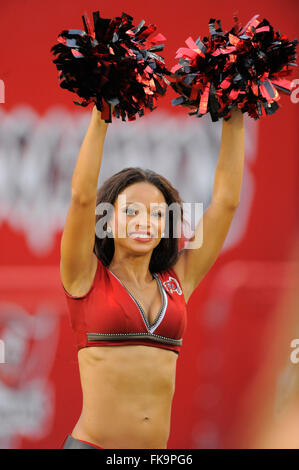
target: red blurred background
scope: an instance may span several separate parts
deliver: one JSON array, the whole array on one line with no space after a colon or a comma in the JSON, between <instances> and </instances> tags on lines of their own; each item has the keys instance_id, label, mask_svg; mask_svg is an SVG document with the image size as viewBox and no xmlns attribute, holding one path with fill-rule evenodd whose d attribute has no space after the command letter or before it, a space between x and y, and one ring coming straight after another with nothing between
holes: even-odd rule
<instances>
[{"instance_id":1,"label":"red blurred background","mask_svg":"<svg viewBox=\"0 0 299 470\"><path fill-rule=\"evenodd\" d=\"M247 142L247 153L255 156L247 160L247 174L251 185L243 188L242 200L235 217L243 223L238 232L238 221L228 236L226 248L193 294L188 305L188 325L179 359L168 448L245 448L253 445L247 429L251 422L253 434L259 425L256 397L267 401L263 377L256 379L274 343L280 352L272 362L269 358L265 369L272 373L264 379L275 386L278 373L288 361L289 343L297 334L289 325L293 320L291 309L279 309L281 298L296 289L294 245L298 228L298 104L292 102L289 96L283 95L279 102L280 109L272 116L247 124L256 139L253 151L250 138ZM6 364L0 364L0 448L57 448L76 423L81 410L81 393L74 341L68 318L65 299L59 281L59 267L61 224L49 243L37 249L31 248L39 237L39 224L30 227L31 242L24 227L30 222L30 203L22 211L24 219L20 222L14 211L21 203L17 184L24 162L15 150L25 142L11 138L9 145L2 145L0 156L0 186L2 168L9 168L9 182L0 188L0 336L5 344ZM233 14L237 9L242 25L257 13L293 40L298 33L299 6L297 1L286 0L283 4L277 0L238 2L234 0L207 2L191 0L184 5L179 1L124 2L69 1L12 0L1 4L0 13L2 44L0 55L0 79L5 83L5 102L0 105L1 139L3 143L8 132L17 132L15 113L19 106L32 110L40 126L48 110L58 105L69 115L85 115L87 110L76 107L72 102L75 97L58 87L57 72L49 52L62 29L82 29L81 14L100 10L101 16L109 18L120 15L123 11L133 16L136 25L143 19L148 23L155 23L167 39L163 55L168 65L175 65L175 52L189 36L195 38L208 34L209 18L221 19L223 30L231 29L233 22ZM155 112L176 119L191 119L183 109L173 108L170 100L176 96L170 88ZM27 168L23 191L30 177L34 178L43 162L42 152L31 169ZM51 193L42 194L45 217ZM113 173L126 166L120 156ZM255 399L248 399L248 391L255 387ZM172 165L171 156L165 155L166 163ZM195 122L201 127L207 116ZM42 196L38 190L31 201ZM296 68L292 78L299 78ZM7 207L7 190L11 197ZM203 150L198 146L198 159ZM122 126L135 126L134 122Z\"/></svg>"}]
</instances>

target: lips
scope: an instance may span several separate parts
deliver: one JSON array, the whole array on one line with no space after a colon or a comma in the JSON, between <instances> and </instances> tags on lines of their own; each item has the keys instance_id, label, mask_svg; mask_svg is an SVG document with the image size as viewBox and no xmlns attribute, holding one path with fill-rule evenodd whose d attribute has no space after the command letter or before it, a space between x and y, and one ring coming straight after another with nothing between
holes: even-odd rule
<instances>
[{"instance_id":1,"label":"lips","mask_svg":"<svg viewBox=\"0 0 299 470\"><path fill-rule=\"evenodd\" d=\"M149 232L141 231L136 231L129 233L129 236L133 235L133 234L138 236L138 234L144 235L148 235L148 236L152 237L152 236L151 232L147 231Z\"/></svg>"}]
</instances>

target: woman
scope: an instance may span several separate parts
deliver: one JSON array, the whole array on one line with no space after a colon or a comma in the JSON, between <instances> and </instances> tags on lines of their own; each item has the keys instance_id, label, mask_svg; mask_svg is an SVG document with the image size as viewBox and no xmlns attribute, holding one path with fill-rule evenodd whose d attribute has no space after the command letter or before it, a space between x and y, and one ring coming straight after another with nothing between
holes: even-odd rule
<instances>
[{"instance_id":1,"label":"woman","mask_svg":"<svg viewBox=\"0 0 299 470\"><path fill-rule=\"evenodd\" d=\"M83 397L82 414L64 444L64 448L136 448L165 449L169 435L171 408L175 383L176 363L186 325L186 305L192 293L217 258L239 204L244 158L244 132L243 115L239 109L232 110L231 120L223 121L222 137L211 202L184 250L178 251L178 239L174 235L174 228L183 215L180 211L172 213L168 208L174 201L180 208L181 200L178 193L165 178L153 172L132 167L113 175L98 192L97 186L107 125L95 106L79 154L72 180L72 197L61 242L61 280L67 299L78 346L78 358ZM95 220L95 213L98 203L109 202L107 213L102 212ZM104 234L103 226L97 227L102 218L107 216ZM203 233L203 244L192 245Z\"/></svg>"}]
</instances>

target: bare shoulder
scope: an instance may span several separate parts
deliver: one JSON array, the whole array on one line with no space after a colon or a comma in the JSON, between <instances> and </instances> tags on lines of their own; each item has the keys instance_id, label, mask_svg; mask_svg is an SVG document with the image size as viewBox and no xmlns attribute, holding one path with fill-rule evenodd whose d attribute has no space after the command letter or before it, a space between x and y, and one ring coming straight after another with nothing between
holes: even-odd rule
<instances>
[{"instance_id":1,"label":"bare shoulder","mask_svg":"<svg viewBox=\"0 0 299 470\"><path fill-rule=\"evenodd\" d=\"M88 292L94 280L98 264L98 257L93 252L91 258L91 263L90 268L86 274L82 274L82 276L71 283L68 283L67 280L63 276L62 260L60 262L60 271L61 281L65 289L70 295L78 297L83 296Z\"/></svg>"},{"instance_id":2,"label":"bare shoulder","mask_svg":"<svg viewBox=\"0 0 299 470\"><path fill-rule=\"evenodd\" d=\"M179 252L179 257L177 261L172 267L172 268L176 274L180 282L183 292L186 303L187 303L190 297L194 290L194 286L190 281L188 282L185 272L186 262L185 251L184 249Z\"/></svg>"}]
</instances>

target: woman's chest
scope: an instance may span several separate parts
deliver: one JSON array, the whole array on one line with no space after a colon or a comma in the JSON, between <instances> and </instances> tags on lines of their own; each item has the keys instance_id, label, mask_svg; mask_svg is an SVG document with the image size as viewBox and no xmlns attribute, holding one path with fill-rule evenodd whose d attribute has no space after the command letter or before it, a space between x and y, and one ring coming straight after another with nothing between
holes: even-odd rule
<instances>
[{"instance_id":1,"label":"woman's chest","mask_svg":"<svg viewBox=\"0 0 299 470\"><path fill-rule=\"evenodd\" d=\"M161 291L156 282L157 281L153 281L153 285L148 287L141 290L136 288L136 286L131 285L127 283L125 287L130 295L131 295L136 302L139 307L142 311L150 325L154 324L161 311L163 304L162 296Z\"/></svg>"}]
</instances>

